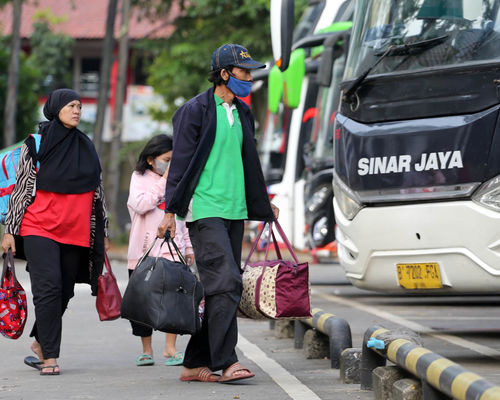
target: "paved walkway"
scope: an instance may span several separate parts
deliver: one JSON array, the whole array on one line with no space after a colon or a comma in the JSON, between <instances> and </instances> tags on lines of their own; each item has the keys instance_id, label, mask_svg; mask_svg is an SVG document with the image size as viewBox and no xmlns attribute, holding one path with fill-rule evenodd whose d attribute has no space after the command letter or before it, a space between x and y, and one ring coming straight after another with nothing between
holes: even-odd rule
<instances>
[{"instance_id":1,"label":"paved walkway","mask_svg":"<svg viewBox=\"0 0 500 400\"><path fill-rule=\"evenodd\" d=\"M86 285L77 285L76 295L64 317L61 356L58 361L62 371L60 376L40 376L37 371L23 364L23 358L30 354L29 347L31 340L28 335L33 322L33 309L31 295L29 294L29 319L23 336L16 341L0 337L0 400L50 400L87 399L126 400L131 399L250 399L276 399L311 400L332 398L341 399L372 399L372 393L359 391L359 385L341 385L338 379L338 371L330 369L330 360L305 360L300 351L294 349L292 339L277 340L267 321L240 320L240 338L238 348L239 360L255 373L256 377L240 383L229 384L186 382L179 381L180 367L168 367L163 365L164 359L162 355L164 335L158 332L153 335L156 365L149 367L135 367L135 358L142 351L140 341L132 336L129 322L122 319L100 323L95 308L95 298L90 295L90 288ZM112 264L123 293L127 282L127 274L125 264L116 260ZM22 263L17 261L17 275L29 293L29 279ZM179 336L177 349L184 350L188 336Z\"/></svg>"}]
</instances>

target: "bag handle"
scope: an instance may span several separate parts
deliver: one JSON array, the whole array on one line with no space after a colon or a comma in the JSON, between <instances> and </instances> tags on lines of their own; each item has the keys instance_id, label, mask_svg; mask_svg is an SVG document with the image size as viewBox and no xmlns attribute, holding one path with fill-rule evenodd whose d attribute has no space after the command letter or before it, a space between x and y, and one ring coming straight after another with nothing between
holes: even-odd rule
<instances>
[{"instance_id":1,"label":"bag handle","mask_svg":"<svg viewBox=\"0 0 500 400\"><path fill-rule=\"evenodd\" d=\"M293 258L296 263L299 264L298 258L297 257L289 241L282 228L277 219L275 219L274 222L277 230L279 234ZM275 240L274 236L274 232L273 235L273 239Z\"/></svg>"},{"instance_id":2,"label":"bag handle","mask_svg":"<svg viewBox=\"0 0 500 400\"><path fill-rule=\"evenodd\" d=\"M14 259L13 254L11 249L9 248L8 252L5 254L4 252L4 259L2 272L0 280L0 286L2 286L8 269L9 271L10 269L13 279L14 286L17 282L18 282L15 273Z\"/></svg>"},{"instance_id":3,"label":"bag handle","mask_svg":"<svg viewBox=\"0 0 500 400\"><path fill-rule=\"evenodd\" d=\"M271 240L272 239L276 254L279 260L283 258L280 251L278 242L276 238L275 233L273 229L273 222L277 230L286 246L293 258L297 265L299 262L293 249L278 221L276 220L268 222L269 226L269 235L268 246L266 251L265 260L267 260L268 251Z\"/></svg>"},{"instance_id":4,"label":"bag handle","mask_svg":"<svg viewBox=\"0 0 500 400\"><path fill-rule=\"evenodd\" d=\"M138 259L138 261L136 265L136 267L141 264L146 257L147 257L154 246L156 242L157 238L156 236L155 239L147 250L142 257Z\"/></svg>"},{"instance_id":5,"label":"bag handle","mask_svg":"<svg viewBox=\"0 0 500 400\"><path fill-rule=\"evenodd\" d=\"M270 228L270 235L273 241L273 243L278 259L282 259L281 253L279 247L277 239L276 239L274 231L273 232L272 226L273 222L272 222L269 224ZM267 253L266 255L266 260L267 258Z\"/></svg>"},{"instance_id":6,"label":"bag handle","mask_svg":"<svg viewBox=\"0 0 500 400\"><path fill-rule=\"evenodd\" d=\"M250 251L248 255L244 265L247 265L256 248L261 236L265 229L268 223L267 220L262 227L254 242ZM266 250L266 254L267 256L267 252Z\"/></svg>"},{"instance_id":7,"label":"bag handle","mask_svg":"<svg viewBox=\"0 0 500 400\"><path fill-rule=\"evenodd\" d=\"M273 230L273 224L274 222L277 231L285 244L296 264L300 264L299 263L298 259L290 243L277 219L272 220L274 221L266 221L264 225L259 233L245 262L245 265L247 265L256 248L258 242L267 225L269 225L269 237L267 246L266 251L265 259L267 260L268 253L270 245L270 241L272 240L275 248L276 253L279 259L282 259L281 253Z\"/></svg>"},{"instance_id":8,"label":"bag handle","mask_svg":"<svg viewBox=\"0 0 500 400\"><path fill-rule=\"evenodd\" d=\"M171 255L174 260L175 260L175 258L172 250L169 243L171 241L181 262L185 265L187 265L187 264L178 247L175 243L175 242L170 236L169 231L165 232L165 237L163 241L160 246L160 249L157 256L158 257L160 253L161 249L162 246L166 243L167 243ZM136 265L137 266L141 264L143 260L147 257L159 238L155 237L154 241L152 243L144 254L138 261Z\"/></svg>"},{"instance_id":9,"label":"bag handle","mask_svg":"<svg viewBox=\"0 0 500 400\"><path fill-rule=\"evenodd\" d=\"M109 259L107 254L105 251L104 256L104 264L105 268L110 275L114 277L114 276Z\"/></svg>"},{"instance_id":10,"label":"bag handle","mask_svg":"<svg viewBox=\"0 0 500 400\"><path fill-rule=\"evenodd\" d=\"M174 255L170 246L170 242L171 242L176 252L178 257L182 263L182 264L187 265L187 264L184 258L175 242L173 238L171 238L169 234L167 235L168 231L167 230L165 237L165 239L163 243L162 244L166 242L167 242L168 247L173 259L175 260L175 259Z\"/></svg>"},{"instance_id":11,"label":"bag handle","mask_svg":"<svg viewBox=\"0 0 500 400\"><path fill-rule=\"evenodd\" d=\"M273 221L267 223L268 227L269 227L268 232L268 241L266 246L266 250L264 259L267 260L271 243L272 241L278 259L282 259L281 253L279 249L278 243L274 234L274 232L272 229L272 225Z\"/></svg>"}]
</instances>

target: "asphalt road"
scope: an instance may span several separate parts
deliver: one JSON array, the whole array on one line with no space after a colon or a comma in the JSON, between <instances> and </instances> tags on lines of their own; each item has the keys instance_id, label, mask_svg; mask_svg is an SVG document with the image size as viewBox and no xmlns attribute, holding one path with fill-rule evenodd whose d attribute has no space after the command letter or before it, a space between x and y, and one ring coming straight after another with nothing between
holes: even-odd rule
<instances>
[{"instance_id":1,"label":"asphalt road","mask_svg":"<svg viewBox=\"0 0 500 400\"><path fill-rule=\"evenodd\" d=\"M204 383L187 383L179 381L180 367L165 367L162 354L164 335L158 332L153 335L156 365L149 367L135 367L135 358L141 351L140 341L132 336L128 320L99 322L94 300L87 285L77 285L76 294L64 318L61 356L58 361L62 371L60 376L40 377L36 370L23 365L23 357L30 355L28 334L33 320L33 309L30 296L30 314L25 333L16 341L0 337L0 399L111 399L278 399L308 400L325 399L372 399L374 393L360 390L359 385L340 384L338 370L331 369L329 359L307 360L300 351L293 348L293 339L276 339L267 321L240 320L240 338L238 346L239 360L256 374L256 378L232 384ZM379 325L389 328L404 327L420 332L425 347L449 358L492 382L500 384L500 299L493 296L436 297L430 296L390 296L357 289L348 284L338 264L311 265L312 299L313 305L347 320L351 326L353 347L361 347L363 334L371 325ZM116 260L112 264L122 290L126 287L127 277L125 264ZM29 290L29 281L22 262L17 262L17 273L22 284ZM178 350L184 350L188 337L178 337Z\"/></svg>"},{"instance_id":2,"label":"asphalt road","mask_svg":"<svg viewBox=\"0 0 500 400\"><path fill-rule=\"evenodd\" d=\"M361 347L364 332L371 326L377 325L390 329L409 329L419 334L424 347L455 362L495 384L500 386L500 296L476 296L389 295L358 289L348 284L341 268L338 264L313 266L311 280L313 284L313 301L315 305L343 318L349 322L353 336L353 347Z\"/></svg>"}]
</instances>

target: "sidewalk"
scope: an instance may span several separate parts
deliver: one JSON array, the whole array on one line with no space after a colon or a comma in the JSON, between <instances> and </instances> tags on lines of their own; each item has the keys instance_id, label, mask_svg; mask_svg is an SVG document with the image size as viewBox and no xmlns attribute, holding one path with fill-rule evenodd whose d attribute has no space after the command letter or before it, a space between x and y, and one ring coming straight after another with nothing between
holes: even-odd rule
<instances>
[{"instance_id":1,"label":"sidewalk","mask_svg":"<svg viewBox=\"0 0 500 400\"><path fill-rule=\"evenodd\" d=\"M28 277L22 262L16 260L16 269L18 277L28 293L29 316L25 331L19 340L11 340L0 336L0 400L50 400L87 399L123 400L134 399L197 399L234 399L313 400L330 398L345 399L371 399L371 393L361 392L358 385L341 385L338 379L338 371L329 368L330 360L305 360L299 350L294 349L292 339L276 340L267 321L239 320L240 338L237 351L241 362L256 374L255 378L231 384L184 382L179 381L181 367L168 367L163 365L164 359L162 355L164 334L156 332L153 337L156 364L150 367L135 367L135 358L142 350L139 339L132 336L128 321L120 319L114 321L100 322L95 309L95 298L90 295L89 285L77 285L74 298L64 316L61 355L58 361L62 372L60 376L40 376L36 370L23 364L24 357L31 354L29 347L32 341L28 336L33 322L33 309ZM127 282L126 264L113 257L112 266L123 293ZM177 346L179 350L184 350L189 336L178 336Z\"/></svg>"}]
</instances>

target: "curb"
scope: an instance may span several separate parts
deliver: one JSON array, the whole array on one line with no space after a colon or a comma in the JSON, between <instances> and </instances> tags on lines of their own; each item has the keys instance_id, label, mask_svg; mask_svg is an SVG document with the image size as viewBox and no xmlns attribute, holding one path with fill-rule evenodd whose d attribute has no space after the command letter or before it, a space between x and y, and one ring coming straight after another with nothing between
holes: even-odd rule
<instances>
[{"instance_id":1,"label":"curb","mask_svg":"<svg viewBox=\"0 0 500 400\"><path fill-rule=\"evenodd\" d=\"M311 312L313 318L295 320L294 325L294 336L295 348L302 348L304 344L304 337L309 325L324 335L328 336L329 342L329 350L331 363L331 367L336 369L340 368L341 354L346 348L352 348L352 339L350 327L347 321L332 314L326 312L318 308L313 308Z\"/></svg>"},{"instance_id":2,"label":"curb","mask_svg":"<svg viewBox=\"0 0 500 400\"><path fill-rule=\"evenodd\" d=\"M372 389L372 372L376 367L383 366L389 360L422 380L422 387L430 386L434 389L457 400L494 400L500 398L500 387L469 371L454 362L415 343L415 341L402 336L401 334L375 325L365 332L363 343L361 363L361 389Z\"/></svg>"}]
</instances>

